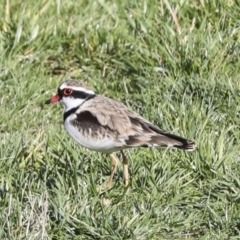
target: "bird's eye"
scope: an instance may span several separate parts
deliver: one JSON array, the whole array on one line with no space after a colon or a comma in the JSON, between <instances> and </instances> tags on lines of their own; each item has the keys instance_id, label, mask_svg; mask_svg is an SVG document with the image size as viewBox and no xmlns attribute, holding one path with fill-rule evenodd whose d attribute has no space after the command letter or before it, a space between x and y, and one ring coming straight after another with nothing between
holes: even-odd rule
<instances>
[{"instance_id":1,"label":"bird's eye","mask_svg":"<svg viewBox=\"0 0 240 240\"><path fill-rule=\"evenodd\" d=\"M67 96L71 95L73 91L73 90L69 88L65 88L63 92L64 95Z\"/></svg>"}]
</instances>

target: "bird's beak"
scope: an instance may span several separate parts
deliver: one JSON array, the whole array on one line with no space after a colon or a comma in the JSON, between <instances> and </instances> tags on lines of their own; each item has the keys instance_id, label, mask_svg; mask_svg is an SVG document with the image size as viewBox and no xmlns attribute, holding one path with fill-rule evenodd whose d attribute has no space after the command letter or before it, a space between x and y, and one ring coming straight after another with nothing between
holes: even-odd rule
<instances>
[{"instance_id":1,"label":"bird's beak","mask_svg":"<svg viewBox=\"0 0 240 240\"><path fill-rule=\"evenodd\" d=\"M60 101L60 97L57 93L56 95L52 97L48 100L44 103L47 104L48 104Z\"/></svg>"}]
</instances>

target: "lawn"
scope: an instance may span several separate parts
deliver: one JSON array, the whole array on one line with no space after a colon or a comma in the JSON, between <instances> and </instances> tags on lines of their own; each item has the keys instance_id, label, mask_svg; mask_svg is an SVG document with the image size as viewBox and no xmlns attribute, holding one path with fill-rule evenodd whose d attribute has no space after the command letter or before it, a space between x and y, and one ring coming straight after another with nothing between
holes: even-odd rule
<instances>
[{"instance_id":1,"label":"lawn","mask_svg":"<svg viewBox=\"0 0 240 240\"><path fill-rule=\"evenodd\" d=\"M187 1L167 0L94 1L80 0L35 1L1 0L0 9L0 147L0 239L136 239L238 239L240 232L240 133L239 129L240 43L240 2L236 0ZM98 187L106 182L111 171L111 160L107 155L87 150L76 143L68 136L63 126L62 104L44 105L45 101L56 92L58 85L69 77L83 80L98 93L121 101L161 128L196 141L197 149L193 152L162 148L147 149L143 148L126 150L131 176L129 194L123 184L121 163L118 169L111 189L101 192Z\"/></svg>"}]
</instances>

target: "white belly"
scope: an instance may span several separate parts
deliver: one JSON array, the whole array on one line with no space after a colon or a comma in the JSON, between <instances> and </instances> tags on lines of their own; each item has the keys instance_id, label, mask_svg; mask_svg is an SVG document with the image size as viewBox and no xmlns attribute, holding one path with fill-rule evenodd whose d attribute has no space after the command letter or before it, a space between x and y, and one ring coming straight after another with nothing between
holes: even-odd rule
<instances>
[{"instance_id":1,"label":"white belly","mask_svg":"<svg viewBox=\"0 0 240 240\"><path fill-rule=\"evenodd\" d=\"M76 127L74 127L70 122L69 124L69 119L70 118L66 119L64 125L67 131L72 138L81 145L89 149L106 153L111 153L117 150L119 150L122 144L118 142L114 141L115 140L108 137L104 137L96 139L91 137L91 135L87 136L80 133Z\"/></svg>"}]
</instances>

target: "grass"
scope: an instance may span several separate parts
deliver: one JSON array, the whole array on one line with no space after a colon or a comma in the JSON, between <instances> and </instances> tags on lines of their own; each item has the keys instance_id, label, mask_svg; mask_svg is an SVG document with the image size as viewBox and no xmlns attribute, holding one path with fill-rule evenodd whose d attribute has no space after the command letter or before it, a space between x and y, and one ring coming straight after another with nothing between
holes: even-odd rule
<instances>
[{"instance_id":1,"label":"grass","mask_svg":"<svg viewBox=\"0 0 240 240\"><path fill-rule=\"evenodd\" d=\"M33 1L2 0L0 7L0 137L0 239L211 239L238 239L240 230L240 182L239 177L240 165L239 98L240 2L219 0L205 1L177 1L173 0L131 1L74 1L70 0L54 1L41 0ZM110 172L110 158L102 154L86 150L74 142L62 128L62 105L44 106L45 100L55 93L58 85L69 76L84 80L97 92L119 100L162 128L197 141L198 149L191 153L170 149L135 149L125 151L130 160L131 181L130 193L126 196L122 178L122 167L118 168L112 189L99 193L98 186L106 181Z\"/></svg>"}]
</instances>

